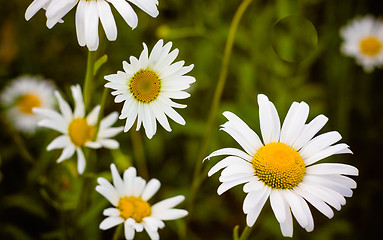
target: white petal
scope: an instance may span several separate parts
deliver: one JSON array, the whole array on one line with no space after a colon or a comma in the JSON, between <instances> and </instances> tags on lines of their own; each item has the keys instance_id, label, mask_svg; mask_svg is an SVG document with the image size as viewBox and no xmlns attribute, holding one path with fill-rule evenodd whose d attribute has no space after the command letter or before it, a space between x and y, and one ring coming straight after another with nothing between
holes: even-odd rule
<instances>
[{"instance_id":1,"label":"white petal","mask_svg":"<svg viewBox=\"0 0 383 240\"><path fill-rule=\"evenodd\" d=\"M298 194L304 198L319 211L323 214L329 218L331 218L335 215L334 214L332 210L323 200L308 192L304 190L298 186L292 190L297 194Z\"/></svg>"},{"instance_id":2,"label":"white petal","mask_svg":"<svg viewBox=\"0 0 383 240\"><path fill-rule=\"evenodd\" d=\"M75 102L74 117L75 118L84 118L85 114L85 109L81 89L82 88L78 85L71 87L73 97Z\"/></svg>"},{"instance_id":3,"label":"white petal","mask_svg":"<svg viewBox=\"0 0 383 240\"><path fill-rule=\"evenodd\" d=\"M273 142L278 142L280 135L280 122L279 117L274 105L273 104L265 95L259 93L258 98L259 112L260 126L264 144L267 144Z\"/></svg>"},{"instance_id":4,"label":"white petal","mask_svg":"<svg viewBox=\"0 0 383 240\"><path fill-rule=\"evenodd\" d=\"M233 155L241 158L245 160L250 161L252 160L252 157L246 153L241 150L234 148L224 148L217 150L213 152L203 160L209 159L212 157L224 155Z\"/></svg>"},{"instance_id":5,"label":"white petal","mask_svg":"<svg viewBox=\"0 0 383 240\"><path fill-rule=\"evenodd\" d=\"M162 220L173 220L181 218L186 216L189 213L185 210L181 209L169 209L161 213L161 216L159 218Z\"/></svg>"},{"instance_id":6,"label":"white petal","mask_svg":"<svg viewBox=\"0 0 383 240\"><path fill-rule=\"evenodd\" d=\"M25 19L28 21L42 8L51 0L34 0L28 7L25 13Z\"/></svg>"},{"instance_id":7,"label":"white petal","mask_svg":"<svg viewBox=\"0 0 383 240\"><path fill-rule=\"evenodd\" d=\"M294 216L295 217L302 228L306 228L307 227L309 223L308 218L309 217L305 215L305 211L303 209L301 205L300 196L298 196L290 191L291 190L286 190L282 192L288 204L289 205Z\"/></svg>"},{"instance_id":8,"label":"white petal","mask_svg":"<svg viewBox=\"0 0 383 240\"><path fill-rule=\"evenodd\" d=\"M117 28L111 9L108 3L104 0L97 0L97 6L100 19L101 23L103 27L108 40L112 41L116 40L117 36Z\"/></svg>"},{"instance_id":9,"label":"white petal","mask_svg":"<svg viewBox=\"0 0 383 240\"><path fill-rule=\"evenodd\" d=\"M112 163L110 166L113 180L113 184L118 192L119 192L121 196L122 193L125 193L125 186L123 180L122 180L118 171L115 165L115 164Z\"/></svg>"},{"instance_id":10,"label":"white petal","mask_svg":"<svg viewBox=\"0 0 383 240\"><path fill-rule=\"evenodd\" d=\"M118 216L120 215L120 211L116 208L110 207L112 208L108 208L103 211L103 214L106 216Z\"/></svg>"},{"instance_id":11,"label":"white petal","mask_svg":"<svg viewBox=\"0 0 383 240\"><path fill-rule=\"evenodd\" d=\"M284 201L285 207L285 212L286 218L285 222L281 223L280 224L281 231L283 236L288 237L292 237L293 235L293 224L291 212L289 207L286 201Z\"/></svg>"},{"instance_id":12,"label":"white petal","mask_svg":"<svg viewBox=\"0 0 383 240\"><path fill-rule=\"evenodd\" d=\"M134 224L134 220L130 219L126 220L124 224L124 228L125 238L128 240L132 240L134 238L135 234ZM132 221L129 221L130 220Z\"/></svg>"},{"instance_id":13,"label":"white petal","mask_svg":"<svg viewBox=\"0 0 383 240\"><path fill-rule=\"evenodd\" d=\"M141 9L154 18L158 16L159 12L157 9L157 7L158 1L154 0L128 0L131 2Z\"/></svg>"},{"instance_id":14,"label":"white petal","mask_svg":"<svg viewBox=\"0 0 383 240\"><path fill-rule=\"evenodd\" d=\"M275 189L274 188L271 192L270 197L270 203L275 216L278 221L279 222L281 223L286 221L286 211L285 207L286 205L283 198L280 193L279 190Z\"/></svg>"},{"instance_id":15,"label":"white petal","mask_svg":"<svg viewBox=\"0 0 383 240\"><path fill-rule=\"evenodd\" d=\"M249 193L247 192L257 191L262 188L265 187L265 184L257 178L254 176L250 181L243 186L243 191Z\"/></svg>"},{"instance_id":16,"label":"white petal","mask_svg":"<svg viewBox=\"0 0 383 240\"><path fill-rule=\"evenodd\" d=\"M335 131L331 131L333 132L328 132L320 135L314 138L302 147L302 148L299 152L303 159L304 158L308 158L337 142L341 139L341 135L337 132Z\"/></svg>"},{"instance_id":17,"label":"white petal","mask_svg":"<svg viewBox=\"0 0 383 240\"><path fill-rule=\"evenodd\" d=\"M47 146L47 150L49 151L53 149L57 149L64 148L70 145L71 145L71 143L70 138L66 135L62 135L56 138Z\"/></svg>"},{"instance_id":18,"label":"white petal","mask_svg":"<svg viewBox=\"0 0 383 240\"><path fill-rule=\"evenodd\" d=\"M77 156L78 158L77 163L78 173L81 174L84 172L86 164L85 157L82 150L80 149L82 148L77 148Z\"/></svg>"},{"instance_id":19,"label":"white petal","mask_svg":"<svg viewBox=\"0 0 383 240\"><path fill-rule=\"evenodd\" d=\"M125 21L132 29L136 28L136 27L138 23L138 19L136 14L132 8L126 1L122 0L108 0L116 9L118 11Z\"/></svg>"},{"instance_id":20,"label":"white petal","mask_svg":"<svg viewBox=\"0 0 383 240\"><path fill-rule=\"evenodd\" d=\"M55 91L55 95L58 101L60 110L64 117L67 122L70 122L73 118L72 111L69 105L62 97L58 91Z\"/></svg>"},{"instance_id":21,"label":"white petal","mask_svg":"<svg viewBox=\"0 0 383 240\"><path fill-rule=\"evenodd\" d=\"M240 158L232 156L229 156L220 161L209 170L208 175L209 177L223 168L227 167L227 166L246 163L251 164L244 160L243 160Z\"/></svg>"},{"instance_id":22,"label":"white petal","mask_svg":"<svg viewBox=\"0 0 383 240\"><path fill-rule=\"evenodd\" d=\"M245 214L249 213L263 198L263 196L267 195L267 196L269 195L271 191L270 187L266 186L263 187L255 191L252 191L247 194L244 200L243 205L243 210Z\"/></svg>"},{"instance_id":23,"label":"white petal","mask_svg":"<svg viewBox=\"0 0 383 240\"><path fill-rule=\"evenodd\" d=\"M63 149L63 150L58 160L56 161L59 163L73 156L74 153L76 149L73 145L70 145Z\"/></svg>"},{"instance_id":24,"label":"white petal","mask_svg":"<svg viewBox=\"0 0 383 240\"><path fill-rule=\"evenodd\" d=\"M100 224L100 229L105 230L106 230L120 224L125 221L120 217L107 217L107 218L103 220Z\"/></svg>"},{"instance_id":25,"label":"white petal","mask_svg":"<svg viewBox=\"0 0 383 240\"><path fill-rule=\"evenodd\" d=\"M99 143L103 146L102 147L110 149L115 149L119 148L119 142L115 140L111 139L101 139L100 141L99 139Z\"/></svg>"},{"instance_id":26,"label":"white petal","mask_svg":"<svg viewBox=\"0 0 383 240\"><path fill-rule=\"evenodd\" d=\"M183 201L184 201L185 197L183 195L179 195L177 196L163 200L153 205L152 208L153 213L157 212L161 212L166 209L169 209L174 207Z\"/></svg>"},{"instance_id":27,"label":"white petal","mask_svg":"<svg viewBox=\"0 0 383 240\"><path fill-rule=\"evenodd\" d=\"M86 1L79 1L76 11L75 21L76 27L76 29L77 39L80 46L84 46L86 45L85 32L85 17Z\"/></svg>"},{"instance_id":28,"label":"white petal","mask_svg":"<svg viewBox=\"0 0 383 240\"><path fill-rule=\"evenodd\" d=\"M263 146L263 145L257 134L247 125L244 121L234 114L226 110L223 114L229 121L233 123L234 126L237 126L237 131L241 132L242 136L245 136L250 143L252 144L251 148L253 149L254 153L249 155L254 155L257 150L261 147Z\"/></svg>"},{"instance_id":29,"label":"white petal","mask_svg":"<svg viewBox=\"0 0 383 240\"><path fill-rule=\"evenodd\" d=\"M87 123L91 126L95 126L97 123L98 116L100 111L100 105L98 105L87 115L86 119ZM100 127L101 129L101 126Z\"/></svg>"},{"instance_id":30,"label":"white petal","mask_svg":"<svg viewBox=\"0 0 383 240\"><path fill-rule=\"evenodd\" d=\"M159 189L161 185L160 181L156 179L151 179L146 185L141 196L142 199L146 201L148 201Z\"/></svg>"},{"instance_id":31,"label":"white petal","mask_svg":"<svg viewBox=\"0 0 383 240\"><path fill-rule=\"evenodd\" d=\"M146 182L143 178L139 177L136 177L134 180L133 185L134 187L133 192L133 196L140 197L145 187L146 183Z\"/></svg>"},{"instance_id":32,"label":"white petal","mask_svg":"<svg viewBox=\"0 0 383 240\"><path fill-rule=\"evenodd\" d=\"M300 102L302 103L293 103L290 108L287 114L282 126L280 138L280 142L286 143L286 144L292 146L295 141L299 135L301 133L307 119L309 112L309 106L304 102Z\"/></svg>"},{"instance_id":33,"label":"white petal","mask_svg":"<svg viewBox=\"0 0 383 240\"><path fill-rule=\"evenodd\" d=\"M323 128L323 126L327 123L328 119L326 116L322 115L318 115L317 117L313 119L310 123L304 126L302 131L292 146L293 148L298 150L299 149L314 137L315 134L319 132L319 130Z\"/></svg>"},{"instance_id":34,"label":"white petal","mask_svg":"<svg viewBox=\"0 0 383 240\"><path fill-rule=\"evenodd\" d=\"M98 30L98 25L99 21L98 18L99 18L97 10L97 2L95 1L87 1L87 6L85 14L85 34L86 44L90 52L91 51L96 51L98 47L99 43Z\"/></svg>"},{"instance_id":35,"label":"white petal","mask_svg":"<svg viewBox=\"0 0 383 240\"><path fill-rule=\"evenodd\" d=\"M307 167L306 170L306 174L318 174L322 175L337 174L341 174L357 176L358 174L358 169L350 165L337 163L319 163L321 164L317 164Z\"/></svg>"},{"instance_id":36,"label":"white petal","mask_svg":"<svg viewBox=\"0 0 383 240\"><path fill-rule=\"evenodd\" d=\"M335 154L347 153L351 153L352 154L351 150L349 150L349 146L343 143L339 144L337 144L329 147L313 155L308 158L304 159L305 166L306 165L310 165L318 161L328 157Z\"/></svg>"},{"instance_id":37,"label":"white petal","mask_svg":"<svg viewBox=\"0 0 383 240\"><path fill-rule=\"evenodd\" d=\"M233 187L238 185L249 181L249 177L244 177L242 178L226 182L224 182L218 187L217 192L220 196L222 194L226 191Z\"/></svg>"},{"instance_id":38,"label":"white petal","mask_svg":"<svg viewBox=\"0 0 383 240\"><path fill-rule=\"evenodd\" d=\"M96 191L98 192L106 198L109 202L115 206L117 206L118 203L120 198L118 192L116 190L112 190L109 188L101 186L96 186Z\"/></svg>"},{"instance_id":39,"label":"white petal","mask_svg":"<svg viewBox=\"0 0 383 240\"><path fill-rule=\"evenodd\" d=\"M270 188L266 188L266 191L262 193L259 200L256 204L250 211L247 215L246 221L248 226L253 226L261 211L263 207L269 196L271 190Z\"/></svg>"}]
</instances>

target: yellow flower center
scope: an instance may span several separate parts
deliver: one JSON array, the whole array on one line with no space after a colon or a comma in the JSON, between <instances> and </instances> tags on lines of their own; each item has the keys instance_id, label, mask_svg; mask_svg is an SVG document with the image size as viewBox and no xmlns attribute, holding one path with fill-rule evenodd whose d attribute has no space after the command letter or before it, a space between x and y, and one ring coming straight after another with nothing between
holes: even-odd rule
<instances>
[{"instance_id":1,"label":"yellow flower center","mask_svg":"<svg viewBox=\"0 0 383 240\"><path fill-rule=\"evenodd\" d=\"M275 189L291 189L298 185L302 180L305 173L305 166L304 162L302 158L296 150L290 146L280 142L274 142L261 147L256 153L253 158L252 163L256 176L267 185Z\"/></svg>"},{"instance_id":2,"label":"yellow flower center","mask_svg":"<svg viewBox=\"0 0 383 240\"><path fill-rule=\"evenodd\" d=\"M380 51L382 47L382 44L377 38L373 37L369 37L362 39L360 42L360 48L361 52L365 55L372 56L377 55Z\"/></svg>"},{"instance_id":3,"label":"yellow flower center","mask_svg":"<svg viewBox=\"0 0 383 240\"><path fill-rule=\"evenodd\" d=\"M148 69L141 69L140 71L136 72L132 78L130 80L129 88L131 93L132 93L136 100L137 100L144 103L149 103L156 99L159 94L161 86L160 80L156 73Z\"/></svg>"},{"instance_id":4,"label":"yellow flower center","mask_svg":"<svg viewBox=\"0 0 383 240\"><path fill-rule=\"evenodd\" d=\"M145 201L142 198L138 197L131 196L129 197L122 197L119 201L117 208L120 212L120 216L125 220L131 218L135 220L138 223L142 222L143 219L151 215L151 206Z\"/></svg>"},{"instance_id":5,"label":"yellow flower center","mask_svg":"<svg viewBox=\"0 0 383 240\"><path fill-rule=\"evenodd\" d=\"M27 114L32 114L32 109L35 107L40 107L41 103L39 97L34 94L30 93L29 93L22 95L17 99L16 104L20 111Z\"/></svg>"},{"instance_id":6,"label":"yellow flower center","mask_svg":"<svg viewBox=\"0 0 383 240\"><path fill-rule=\"evenodd\" d=\"M73 144L77 146L77 147L81 147L85 145L85 143L93 139L95 132L95 127L93 126L88 125L86 119L82 118L75 118L77 119L72 120L68 128L68 134Z\"/></svg>"}]
</instances>

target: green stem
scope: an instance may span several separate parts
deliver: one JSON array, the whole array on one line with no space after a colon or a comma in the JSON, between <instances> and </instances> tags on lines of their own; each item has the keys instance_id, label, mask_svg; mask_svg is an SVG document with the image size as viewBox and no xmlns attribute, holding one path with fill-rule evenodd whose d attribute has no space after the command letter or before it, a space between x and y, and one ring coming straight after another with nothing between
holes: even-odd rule
<instances>
[{"instance_id":1,"label":"green stem","mask_svg":"<svg viewBox=\"0 0 383 240\"><path fill-rule=\"evenodd\" d=\"M252 229L251 227L247 226L246 226L241 235L239 239L240 240L247 240L251 233Z\"/></svg>"},{"instance_id":2,"label":"green stem","mask_svg":"<svg viewBox=\"0 0 383 240\"><path fill-rule=\"evenodd\" d=\"M104 87L103 93L102 96L100 105L100 109L97 120L96 126L96 130L94 136L96 139L99 129L100 126L99 126L104 114L103 112L104 112L106 101L108 94L108 89Z\"/></svg>"},{"instance_id":3,"label":"green stem","mask_svg":"<svg viewBox=\"0 0 383 240\"><path fill-rule=\"evenodd\" d=\"M142 138L139 132L132 129L130 130L133 148L133 152L134 158L137 164L138 172L139 170L139 175L145 179L148 179L149 176L147 167L145 153Z\"/></svg>"},{"instance_id":4,"label":"green stem","mask_svg":"<svg viewBox=\"0 0 383 240\"><path fill-rule=\"evenodd\" d=\"M118 240L120 237L122 233L123 225L125 224L122 224L118 225L115 231L113 236L113 240Z\"/></svg>"},{"instance_id":5,"label":"green stem","mask_svg":"<svg viewBox=\"0 0 383 240\"><path fill-rule=\"evenodd\" d=\"M88 51L87 66L84 84L84 98L85 112L87 108L88 109L90 103L92 90L93 90L94 80L94 67L96 56L96 51Z\"/></svg>"},{"instance_id":6,"label":"green stem","mask_svg":"<svg viewBox=\"0 0 383 240\"><path fill-rule=\"evenodd\" d=\"M216 117L219 105L226 80L232 49L237 29L240 21L245 11L252 0L243 0L236 12L231 23L225 47L221 70L218 81L215 91L213 101L211 107L210 113L208 117L207 126L206 132L199 153L195 167L191 189L189 199L188 207L189 213L191 212L196 192L198 191L200 185L204 178L201 173L202 165L202 160L205 155L207 150L208 144L210 140Z\"/></svg>"}]
</instances>

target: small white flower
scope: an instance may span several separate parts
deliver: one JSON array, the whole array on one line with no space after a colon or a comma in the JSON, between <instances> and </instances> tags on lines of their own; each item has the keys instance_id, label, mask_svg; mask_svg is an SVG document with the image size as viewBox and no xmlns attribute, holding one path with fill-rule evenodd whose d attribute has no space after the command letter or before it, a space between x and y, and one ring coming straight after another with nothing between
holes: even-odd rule
<instances>
[{"instance_id":1,"label":"small white flower","mask_svg":"<svg viewBox=\"0 0 383 240\"><path fill-rule=\"evenodd\" d=\"M115 165L111 163L111 170L114 186L104 178L98 178L98 185L95 190L105 197L114 207L105 209L103 213L107 218L102 221L100 225L100 229L106 230L124 222L125 236L126 239L133 239L136 231L141 232L145 229L151 239L155 240L159 239L158 229L165 227L164 220L172 220L184 217L189 213L186 210L173 208L184 200L184 196L180 195L163 200L153 205L148 203L149 199L159 190L161 183L156 179L152 179L147 183L143 178L136 176L136 169L133 167L128 168L123 175L123 179L121 178Z\"/></svg>"},{"instance_id":2,"label":"small white flower","mask_svg":"<svg viewBox=\"0 0 383 240\"><path fill-rule=\"evenodd\" d=\"M137 117L137 125L136 130L140 129L142 123L148 138L152 138L157 128L156 119L167 131L171 131L167 116L183 126L186 121L172 108L185 108L186 106L174 102L170 99L183 99L187 98L191 95L183 90L189 89L191 83L195 82L195 78L190 76L183 75L191 71L194 65L184 66L184 61L173 62L177 56L179 51L176 49L169 53L172 46L171 41L163 46L163 40L159 40L155 45L149 56L147 45L143 43L144 49L138 59L132 56L130 58L130 64L124 61L123 66L124 71L119 71L115 74L108 75L103 77L110 82L104 86L116 90L111 93L116 96L114 102L119 103L125 101L119 119L127 118L124 130L126 132L131 128Z\"/></svg>"},{"instance_id":3,"label":"small white flower","mask_svg":"<svg viewBox=\"0 0 383 240\"><path fill-rule=\"evenodd\" d=\"M363 67L366 72L372 72L375 67L383 67L383 22L375 19L371 16L366 16L364 17L356 18L347 25L340 29L340 34L344 41L341 47L341 51L346 55L351 56L356 58L356 62Z\"/></svg>"},{"instance_id":4,"label":"small white flower","mask_svg":"<svg viewBox=\"0 0 383 240\"><path fill-rule=\"evenodd\" d=\"M244 183L243 191L247 193L243 205L243 210L247 217L247 225L253 226L268 198L276 218L280 224L282 235L292 237L293 233L293 225L292 214L301 226L308 231L313 231L314 223L307 201L327 217L332 218L334 214L330 206L338 210L346 203L345 197L352 197L352 189L356 188L356 181L343 175L358 175L358 169L349 165L337 163L315 163L334 154L352 153L345 143L334 144L341 139L341 135L335 131L324 133L315 137L316 133L325 125L328 119L323 115L319 115L309 123L305 123L309 113L309 106L304 102L295 102L291 105L281 128L279 117L274 105L265 95L259 94L258 98L260 125L263 143L255 132L237 116L230 112L223 112L228 121L222 125L222 129L234 138L245 151L234 148L224 148L211 153L207 158L224 155L230 155L212 167L208 174L209 176L224 168L219 179L222 183L216 191L220 194L237 185Z\"/></svg>"},{"instance_id":5,"label":"small white flower","mask_svg":"<svg viewBox=\"0 0 383 240\"><path fill-rule=\"evenodd\" d=\"M38 123L41 126L55 130L63 134L62 135L53 140L47 147L48 151L55 149L63 149L62 153L57 161L58 163L71 157L76 151L78 159L77 166L79 174L83 174L86 163L82 148L87 147L95 149L103 147L111 149L119 148L119 143L115 140L110 138L115 136L122 131L123 127L111 127L117 120L118 116L117 112L113 112L100 121L100 126L96 138L96 124L100 109L100 106L96 106L85 118L85 112L83 98L80 85L71 86L72 93L75 103L74 113L68 103L62 98L58 91L54 92L59 104L60 113L53 110L41 108L34 108L33 112L39 114L45 118Z\"/></svg>"},{"instance_id":6,"label":"small white flower","mask_svg":"<svg viewBox=\"0 0 383 240\"><path fill-rule=\"evenodd\" d=\"M52 28L57 23L72 9L77 5L76 16L76 28L77 38L80 46L87 46L90 51L94 51L97 50L99 43L98 28L100 20L108 40L113 41L117 39L117 27L109 3L113 5L128 25L133 29L137 26L138 22L137 14L135 12L128 2L132 3L154 18L158 16L159 12L157 8L158 0L75 0L35 0L28 8L26 14L26 19L29 20L38 10L42 8L46 9L47 25L48 28Z\"/></svg>"},{"instance_id":7,"label":"small white flower","mask_svg":"<svg viewBox=\"0 0 383 240\"><path fill-rule=\"evenodd\" d=\"M26 133L33 133L37 128L37 122L42 118L31 111L35 107L41 107L50 109L54 107L55 101L53 94L55 87L52 83L40 77L26 76L22 76L13 80L11 84L2 91L1 98L1 103L6 109L6 113L10 123L14 124L15 128Z\"/></svg>"}]
</instances>

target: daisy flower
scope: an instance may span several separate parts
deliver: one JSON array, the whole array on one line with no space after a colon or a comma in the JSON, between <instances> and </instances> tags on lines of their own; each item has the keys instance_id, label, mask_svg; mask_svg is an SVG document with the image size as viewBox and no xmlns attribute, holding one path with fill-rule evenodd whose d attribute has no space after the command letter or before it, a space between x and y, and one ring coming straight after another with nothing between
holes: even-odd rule
<instances>
[{"instance_id":1,"label":"daisy flower","mask_svg":"<svg viewBox=\"0 0 383 240\"><path fill-rule=\"evenodd\" d=\"M229 120L220 128L229 134L240 144L244 151L234 148L224 148L211 153L207 158L224 155L229 155L210 169L208 177L222 169L221 175L219 179L222 183L216 191L220 194L237 185L245 183L243 190L247 193L243 205L243 210L246 215L247 226L253 226L268 197L275 216L279 223L283 235L292 237L293 231L292 213L300 226L308 231L312 231L314 227L313 219L307 201L330 219L334 214L331 206L339 211L346 202L345 197L352 197L352 189L356 188L356 182L345 175L358 175L358 169L349 165L337 163L315 163L334 154L352 153L347 145L343 143L334 144L341 139L341 135L335 131L324 133L315 137L316 133L324 126L328 119L324 115L320 115L313 119L310 123L306 124L309 111L309 106L304 102L294 102L291 106L281 128L279 117L274 105L265 95L260 94L258 97L260 126L263 144L258 136L249 126L233 113L224 111L223 115Z\"/></svg>"},{"instance_id":2,"label":"daisy flower","mask_svg":"<svg viewBox=\"0 0 383 240\"><path fill-rule=\"evenodd\" d=\"M371 16L366 16L359 18L355 19L345 27L341 28L340 34L344 41L341 46L341 50L345 55L355 57L357 63L363 67L365 72L372 72L375 67L383 67L383 51L382 47L383 43L383 22L375 19Z\"/></svg>"},{"instance_id":3,"label":"daisy flower","mask_svg":"<svg viewBox=\"0 0 383 240\"><path fill-rule=\"evenodd\" d=\"M130 58L130 64L124 61L123 66L124 71L119 71L115 74L108 75L104 77L109 82L104 86L116 90L111 93L116 96L114 102L119 103L125 101L119 119L127 119L124 130L126 132L131 128L137 117L137 126L136 130L139 130L142 122L148 138L152 138L156 131L156 119L167 131L171 131L166 115L179 124L184 125L186 121L172 108L185 108L186 106L174 102L170 99L183 99L187 98L191 95L183 90L189 89L191 83L195 82L195 78L190 76L183 76L193 69L194 65L184 66L184 61L180 61L173 63L178 54L178 48L169 53L172 46L171 41L164 45L162 40L158 40L149 56L147 45L143 43L144 49L138 59L132 56Z\"/></svg>"},{"instance_id":4,"label":"daisy flower","mask_svg":"<svg viewBox=\"0 0 383 240\"><path fill-rule=\"evenodd\" d=\"M100 19L101 24L104 29L107 39L113 42L117 37L117 27L109 3L113 5L128 25L133 29L138 25L138 16L128 2L132 3L154 18L158 16L159 12L157 8L158 0L74 0L35 0L26 11L26 19L28 20L40 9L44 6L46 10L47 23L47 27L51 28L58 22L72 9L77 5L75 20L77 37L80 46L87 46L90 51L96 51L98 47L99 43L98 28Z\"/></svg>"},{"instance_id":5,"label":"daisy flower","mask_svg":"<svg viewBox=\"0 0 383 240\"><path fill-rule=\"evenodd\" d=\"M26 76L22 76L13 80L9 86L4 89L0 97L1 103L6 109L6 114L10 123L14 124L15 128L23 132L32 133L37 129L37 122L42 119L40 116L33 113L32 110L35 107L41 107L49 109L53 108L55 103L53 94L55 87L52 83L40 77Z\"/></svg>"},{"instance_id":6,"label":"daisy flower","mask_svg":"<svg viewBox=\"0 0 383 240\"><path fill-rule=\"evenodd\" d=\"M100 177L98 179L99 184L95 190L105 197L114 207L105 209L103 213L107 218L102 221L100 225L100 229L105 230L120 224L124 223L125 238L130 240L134 238L135 232L141 232L145 229L151 239L155 240L159 239L158 229L165 227L164 220L172 220L184 217L189 213L186 210L173 208L184 200L184 196L180 195L163 200L153 205L148 203L149 199L160 189L160 182L156 179L152 179L147 183L143 178L136 176L136 169L133 167L128 168L123 175L123 179L121 178L115 165L111 163L111 170L114 186L104 178Z\"/></svg>"},{"instance_id":7,"label":"daisy flower","mask_svg":"<svg viewBox=\"0 0 383 240\"><path fill-rule=\"evenodd\" d=\"M83 98L80 86L76 85L71 87L72 93L75 103L74 113L68 103L62 98L58 91L54 92L59 104L60 113L53 110L41 108L34 108L32 111L44 117L37 125L52 129L62 133L47 146L47 150L49 151L53 149L63 149L62 153L57 161L58 163L71 157L72 157L75 152L77 153L77 166L79 174L83 174L86 163L82 148L87 147L95 149L103 147L111 149L115 149L119 147L119 143L117 141L110 138L115 136L122 131L123 127L111 127L117 120L118 116L117 112L113 112L100 121L100 125L96 137L96 124L100 109L100 106L96 106L85 118L85 112Z\"/></svg>"}]
</instances>

